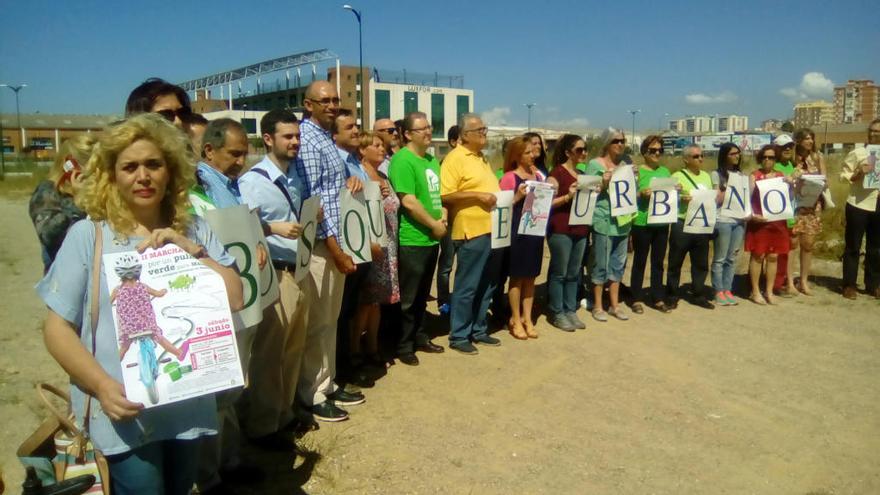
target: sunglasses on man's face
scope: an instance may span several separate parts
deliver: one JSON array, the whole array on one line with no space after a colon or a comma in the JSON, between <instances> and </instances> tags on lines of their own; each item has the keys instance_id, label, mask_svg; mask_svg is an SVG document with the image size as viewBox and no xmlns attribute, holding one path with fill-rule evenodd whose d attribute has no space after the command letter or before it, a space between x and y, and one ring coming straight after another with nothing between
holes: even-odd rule
<instances>
[{"instance_id":1,"label":"sunglasses on man's face","mask_svg":"<svg viewBox=\"0 0 880 495\"><path fill-rule=\"evenodd\" d=\"M174 122L176 118L183 120L191 114L190 110L184 107L175 110L169 109L160 110L155 112L170 122Z\"/></svg>"},{"instance_id":2,"label":"sunglasses on man's face","mask_svg":"<svg viewBox=\"0 0 880 495\"><path fill-rule=\"evenodd\" d=\"M391 128L377 129L376 128L376 132L384 132L390 135L396 134L398 130L394 127L389 127Z\"/></svg>"}]
</instances>

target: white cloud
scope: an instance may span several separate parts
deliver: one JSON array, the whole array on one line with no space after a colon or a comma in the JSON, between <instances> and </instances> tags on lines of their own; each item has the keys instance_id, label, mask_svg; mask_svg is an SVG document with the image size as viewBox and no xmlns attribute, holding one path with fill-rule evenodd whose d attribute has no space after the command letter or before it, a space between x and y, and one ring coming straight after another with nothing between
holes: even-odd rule
<instances>
[{"instance_id":1,"label":"white cloud","mask_svg":"<svg viewBox=\"0 0 880 495\"><path fill-rule=\"evenodd\" d=\"M494 107L482 113L481 116L486 125L493 126L502 126L508 124L508 118L511 113L511 107Z\"/></svg>"},{"instance_id":2,"label":"white cloud","mask_svg":"<svg viewBox=\"0 0 880 495\"><path fill-rule=\"evenodd\" d=\"M723 91L723 92L713 95L702 93L694 93L684 96L687 103L700 105L703 104L708 104L727 103L735 101L737 97L735 94L729 91Z\"/></svg>"},{"instance_id":3,"label":"white cloud","mask_svg":"<svg viewBox=\"0 0 880 495\"><path fill-rule=\"evenodd\" d=\"M801 82L798 87L787 87L780 89L781 94L793 100L804 100L814 98L830 98L833 93L834 83L821 72L809 72L803 75Z\"/></svg>"},{"instance_id":4,"label":"white cloud","mask_svg":"<svg viewBox=\"0 0 880 495\"><path fill-rule=\"evenodd\" d=\"M589 127L590 121L585 118L578 117L576 118L557 120L541 121L536 124L532 123L538 127L561 130L574 130L585 129Z\"/></svg>"}]
</instances>

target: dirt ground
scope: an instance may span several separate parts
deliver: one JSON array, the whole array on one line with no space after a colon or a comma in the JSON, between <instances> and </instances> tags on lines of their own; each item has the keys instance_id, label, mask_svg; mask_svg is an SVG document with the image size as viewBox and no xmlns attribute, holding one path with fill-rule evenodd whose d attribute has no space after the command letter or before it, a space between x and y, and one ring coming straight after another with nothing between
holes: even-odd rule
<instances>
[{"instance_id":1,"label":"dirt ground","mask_svg":"<svg viewBox=\"0 0 880 495\"><path fill-rule=\"evenodd\" d=\"M759 307L744 301L739 306L708 311L685 303L668 316L650 310L628 322L599 323L585 317L589 329L568 335L539 320L540 339L521 342L501 332L502 347L481 349L478 357L458 354L420 355L422 365L412 368L397 364L372 389L364 389L369 401L351 409L351 421L324 425L301 441L310 454L291 465L292 456L258 458L271 472L271 482L251 489L250 493L404 493L791 494L880 494L880 302L862 295L857 301L845 301L835 292L840 263L818 262L815 295L782 300L777 307ZM44 349L40 333L44 310L32 289L41 274L37 243L26 213L25 198L0 198L0 301L0 461L9 493L17 493L23 472L14 455L19 443L45 415L36 402L32 386L42 380L64 385L66 377Z\"/></svg>"}]
</instances>

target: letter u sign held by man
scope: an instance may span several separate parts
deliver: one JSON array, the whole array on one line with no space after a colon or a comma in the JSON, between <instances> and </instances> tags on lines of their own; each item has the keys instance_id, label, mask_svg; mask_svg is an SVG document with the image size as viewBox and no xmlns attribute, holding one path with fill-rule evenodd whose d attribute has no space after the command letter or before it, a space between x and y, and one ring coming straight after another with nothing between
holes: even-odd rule
<instances>
[{"instance_id":1,"label":"letter u sign held by man","mask_svg":"<svg viewBox=\"0 0 880 495\"><path fill-rule=\"evenodd\" d=\"M762 215L767 221L787 220L794 217L793 210L790 199L790 189L788 184L780 177L757 181L757 188L759 192L759 197L761 201Z\"/></svg>"},{"instance_id":2,"label":"letter u sign held by man","mask_svg":"<svg viewBox=\"0 0 880 495\"><path fill-rule=\"evenodd\" d=\"M620 165L612 172L612 176L610 180L608 192L611 205L611 215L615 217L635 213L637 209L636 201L637 197L637 187L632 165Z\"/></svg>"}]
</instances>

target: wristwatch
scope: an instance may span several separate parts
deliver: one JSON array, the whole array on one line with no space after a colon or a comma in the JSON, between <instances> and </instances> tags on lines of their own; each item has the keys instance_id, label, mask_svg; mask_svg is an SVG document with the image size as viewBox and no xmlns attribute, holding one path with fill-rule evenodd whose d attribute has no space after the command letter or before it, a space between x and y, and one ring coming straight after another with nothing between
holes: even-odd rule
<instances>
[{"instance_id":1,"label":"wristwatch","mask_svg":"<svg viewBox=\"0 0 880 495\"><path fill-rule=\"evenodd\" d=\"M190 253L194 258L199 259L206 258L208 257L208 253L206 249L203 245L197 244L198 249L195 253Z\"/></svg>"}]
</instances>

